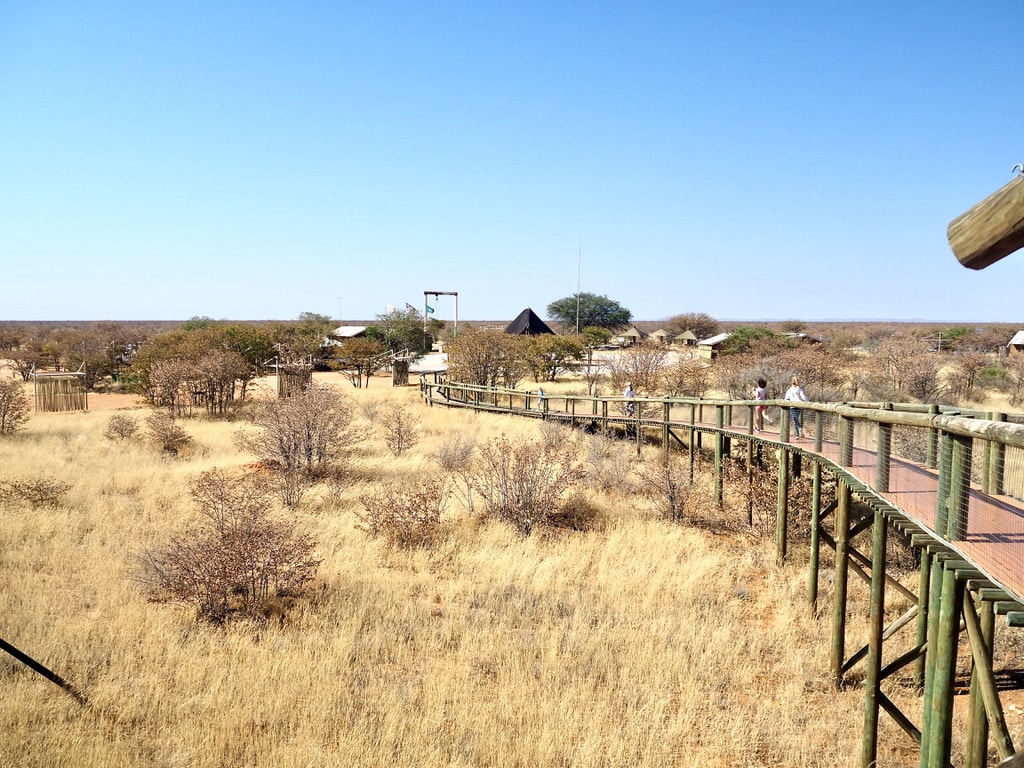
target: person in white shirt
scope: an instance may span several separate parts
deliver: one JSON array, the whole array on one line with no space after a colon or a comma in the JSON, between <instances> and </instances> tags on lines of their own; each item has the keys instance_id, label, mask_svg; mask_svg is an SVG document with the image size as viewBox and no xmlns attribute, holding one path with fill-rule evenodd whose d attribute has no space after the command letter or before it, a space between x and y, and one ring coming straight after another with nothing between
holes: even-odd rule
<instances>
[{"instance_id":1,"label":"person in white shirt","mask_svg":"<svg viewBox=\"0 0 1024 768\"><path fill-rule=\"evenodd\" d=\"M798 378L794 376L784 398L786 401L801 402L808 402L808 398L802 387L799 385ZM791 406L789 410L792 422L795 429L795 435L798 440L802 437L802 417L801 409L796 407Z\"/></svg>"}]
</instances>

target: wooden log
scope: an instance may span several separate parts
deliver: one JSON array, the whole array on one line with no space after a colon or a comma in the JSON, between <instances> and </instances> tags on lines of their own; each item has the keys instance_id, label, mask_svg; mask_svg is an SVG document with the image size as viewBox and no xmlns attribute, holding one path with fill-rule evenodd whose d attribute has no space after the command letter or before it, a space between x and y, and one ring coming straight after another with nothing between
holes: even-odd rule
<instances>
[{"instance_id":1,"label":"wooden log","mask_svg":"<svg viewBox=\"0 0 1024 768\"><path fill-rule=\"evenodd\" d=\"M960 262L966 267L977 270L987 267L1024 246L1024 174L1018 174L1009 183L950 222L947 231L947 237L952 250Z\"/></svg>"}]
</instances>

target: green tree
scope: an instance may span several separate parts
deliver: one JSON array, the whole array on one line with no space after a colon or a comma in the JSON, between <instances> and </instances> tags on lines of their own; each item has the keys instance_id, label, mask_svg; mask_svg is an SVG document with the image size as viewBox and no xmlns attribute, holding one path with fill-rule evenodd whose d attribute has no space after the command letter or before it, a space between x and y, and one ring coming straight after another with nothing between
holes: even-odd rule
<instances>
[{"instance_id":1,"label":"green tree","mask_svg":"<svg viewBox=\"0 0 1024 768\"><path fill-rule=\"evenodd\" d=\"M548 317L560 322L567 328L583 328L591 326L609 329L618 328L628 323L632 318L632 312L606 296L583 292L551 302L546 309Z\"/></svg>"},{"instance_id":2,"label":"green tree","mask_svg":"<svg viewBox=\"0 0 1024 768\"><path fill-rule=\"evenodd\" d=\"M756 342L774 339L780 335L764 327L741 327L732 331L729 336L721 345L720 350L722 355L744 353Z\"/></svg>"},{"instance_id":3,"label":"green tree","mask_svg":"<svg viewBox=\"0 0 1024 768\"><path fill-rule=\"evenodd\" d=\"M414 309L401 310L395 309L387 313L375 316L378 322L366 329L368 337L382 342L387 349L393 352L409 351L422 354L430 350L433 340L429 334L424 331L423 315Z\"/></svg>"},{"instance_id":4,"label":"green tree","mask_svg":"<svg viewBox=\"0 0 1024 768\"><path fill-rule=\"evenodd\" d=\"M530 337L530 353L535 380L554 381L560 371L574 372L579 369L584 356L584 345L580 337L572 336L557 336L545 334L538 336Z\"/></svg>"}]
</instances>

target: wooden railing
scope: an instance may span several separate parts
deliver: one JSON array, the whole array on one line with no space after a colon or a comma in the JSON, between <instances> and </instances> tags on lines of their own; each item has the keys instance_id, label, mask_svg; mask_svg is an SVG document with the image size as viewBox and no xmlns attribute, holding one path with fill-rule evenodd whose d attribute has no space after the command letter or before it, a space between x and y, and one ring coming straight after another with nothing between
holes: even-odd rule
<instances>
[{"instance_id":1,"label":"wooden railing","mask_svg":"<svg viewBox=\"0 0 1024 768\"><path fill-rule=\"evenodd\" d=\"M777 560L785 560L790 481L809 460L812 474L808 595L817 612L819 549L822 542L834 549L831 672L839 685L856 665L864 664L865 716L862 766L875 765L879 712L885 710L920 747L922 767L949 766L954 727L952 714L959 637L964 626L972 657L971 683L965 764L971 768L985 767L990 734L1001 760L1015 754L994 678L992 655L996 615L1004 615L1008 626L1024 626L1024 416L929 405L889 403L796 403L773 401L603 397L535 392L459 384L434 375L421 378L422 395L427 404L506 413L582 426L646 443L713 454L716 496L720 502L725 462L745 459L750 469L756 447L773 446L778 458ZM869 644L846 654L847 581L851 572L870 582ZM887 573L887 532L895 531L917 551L921 562L917 595ZM919 727L883 695L880 682L910 665L922 693ZM886 587L917 602L912 610L884 627ZM912 646L883 666L883 650L892 647L899 629L914 627ZM775 420L757 433L754 429L754 407L767 404ZM803 439L791 439L789 408L796 407L804 420ZM857 551L855 538L872 530L871 554ZM827 478L835 484L835 501L822 505L822 487ZM857 521L852 512L857 502L863 506Z\"/></svg>"}]
</instances>

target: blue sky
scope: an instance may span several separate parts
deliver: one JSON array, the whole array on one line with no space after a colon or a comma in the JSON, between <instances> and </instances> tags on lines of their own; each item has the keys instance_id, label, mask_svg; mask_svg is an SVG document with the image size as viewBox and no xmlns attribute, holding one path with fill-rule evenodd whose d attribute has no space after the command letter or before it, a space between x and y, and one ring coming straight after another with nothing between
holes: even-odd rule
<instances>
[{"instance_id":1,"label":"blue sky","mask_svg":"<svg viewBox=\"0 0 1024 768\"><path fill-rule=\"evenodd\" d=\"M0 319L289 319L304 311L370 320L390 305L423 304L423 291L458 291L460 319L503 320L582 290L612 297L645 321L701 311L721 319L896 320L1023 322L1024 250L978 272L961 267L945 240L949 221L1011 180L1013 164L1024 161L1024 60L1015 41L1024 21L1020 0L964 2L654 2L636 3L64 2L0 0ZM436 316L451 320L455 303L442 297Z\"/></svg>"}]
</instances>

